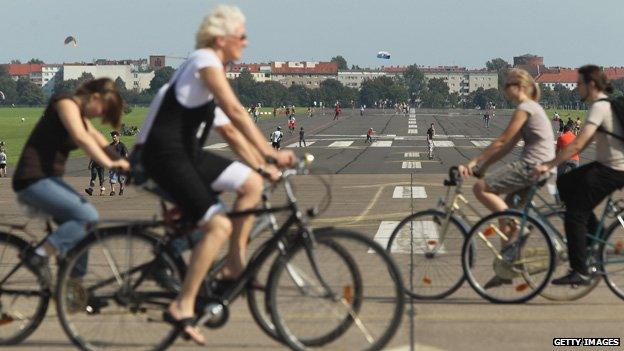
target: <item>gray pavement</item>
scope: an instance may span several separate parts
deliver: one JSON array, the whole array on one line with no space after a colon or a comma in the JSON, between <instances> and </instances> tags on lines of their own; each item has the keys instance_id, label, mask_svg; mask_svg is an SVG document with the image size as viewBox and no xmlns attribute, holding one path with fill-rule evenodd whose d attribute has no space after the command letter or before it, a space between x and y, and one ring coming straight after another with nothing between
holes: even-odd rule
<instances>
[{"instance_id":1,"label":"gray pavement","mask_svg":"<svg viewBox=\"0 0 624 351\"><path fill-rule=\"evenodd\" d=\"M297 153L312 152L316 157L315 167L331 176L333 201L325 213L313 222L315 226L333 225L359 231L381 242L384 222L397 221L412 212L432 207L445 190L441 183L449 166L463 162L480 151L484 145L502 131L510 115L499 114L493 121L490 130L483 129L480 111L447 110L441 111L416 110L414 117L395 115L393 111L370 110L361 118L358 112L346 108L344 116L335 123L329 110L325 116L318 114L310 119L301 115L297 121L308 131L307 140L316 142L305 149L292 147ZM415 312L412 329L410 325L410 315L406 312L399 331L387 348L404 349L410 343L409 334L413 330L418 350L444 349L449 350L563 350L552 346L553 337L622 337L620 313L624 313L624 304L603 284L581 301L556 303L538 297L524 305L494 305L483 300L466 285L448 299L437 301L412 301ZM216 350L257 350L280 349L284 347L268 339L254 323L243 300L233 305L230 322L219 330L204 330L208 338L208 348ZM104 219L148 219L157 214L157 200L131 187L123 197L90 197ZM52 305L45 321L35 333L21 345L6 349L27 350L44 347L51 350L63 350L72 348L56 320L56 310ZM1 221L22 222L27 220L16 205L9 179L0 179L0 217ZM308 178L297 178L295 182L302 205L314 205L322 196L319 184ZM435 140L453 142L436 148L433 160L427 158L423 137L430 122L435 122L438 134L444 135ZM79 190L87 183L84 159L73 159L67 181ZM377 130L381 141L391 141L383 146L365 145L363 136L370 125ZM276 124L275 120L260 122L261 129L268 135ZM172 349L197 349L188 343L179 340ZM420 197L411 199L404 186L422 187L412 192ZM403 168L403 162L419 162L420 168ZM287 135L284 146L295 143L298 138ZM207 141L207 146L222 143L214 136ZM216 153L231 154L226 148L217 148ZM467 190L467 197L475 204L474 198ZM408 129L418 129L417 134L409 133ZM353 143L333 144L340 141ZM516 148L513 153L517 155L520 149Z\"/></svg>"}]
</instances>

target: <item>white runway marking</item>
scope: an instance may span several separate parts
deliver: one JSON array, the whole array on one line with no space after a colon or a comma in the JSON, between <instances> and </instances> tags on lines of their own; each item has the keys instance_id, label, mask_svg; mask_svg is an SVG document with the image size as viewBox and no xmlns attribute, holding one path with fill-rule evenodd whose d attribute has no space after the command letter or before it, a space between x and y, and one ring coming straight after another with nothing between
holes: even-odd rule
<instances>
[{"instance_id":1,"label":"white runway marking","mask_svg":"<svg viewBox=\"0 0 624 351\"><path fill-rule=\"evenodd\" d=\"M393 194L393 198L427 198L427 195L424 186L395 186Z\"/></svg>"},{"instance_id":2,"label":"white runway marking","mask_svg":"<svg viewBox=\"0 0 624 351\"><path fill-rule=\"evenodd\" d=\"M420 254L424 254L426 246L430 251L436 245L439 239L439 235L437 225L431 221L412 221L412 225L405 225L397 235L391 248L391 253L411 253L413 247L413 253ZM383 248L387 247L390 237L398 225L400 221L382 221L374 237L375 241L380 244ZM437 251L442 253L446 252L443 246Z\"/></svg>"},{"instance_id":3,"label":"white runway marking","mask_svg":"<svg viewBox=\"0 0 624 351\"><path fill-rule=\"evenodd\" d=\"M371 147L390 147L392 146L392 142L391 140L389 141L383 140L381 141L376 141L371 144Z\"/></svg>"},{"instance_id":4,"label":"white runway marking","mask_svg":"<svg viewBox=\"0 0 624 351\"><path fill-rule=\"evenodd\" d=\"M227 147L229 145L226 143L216 143L218 144L208 145L210 146L206 146L202 149L207 149L211 150L220 149Z\"/></svg>"},{"instance_id":5,"label":"white runway marking","mask_svg":"<svg viewBox=\"0 0 624 351\"><path fill-rule=\"evenodd\" d=\"M408 129L408 134L417 134L418 132L418 130L416 129Z\"/></svg>"},{"instance_id":6,"label":"white runway marking","mask_svg":"<svg viewBox=\"0 0 624 351\"><path fill-rule=\"evenodd\" d=\"M351 145L355 141L336 141L329 145L328 147L347 147Z\"/></svg>"},{"instance_id":7,"label":"white runway marking","mask_svg":"<svg viewBox=\"0 0 624 351\"><path fill-rule=\"evenodd\" d=\"M421 169L422 167L421 162L419 161L403 161L402 164L402 169Z\"/></svg>"},{"instance_id":8,"label":"white runway marking","mask_svg":"<svg viewBox=\"0 0 624 351\"><path fill-rule=\"evenodd\" d=\"M299 147L299 142L295 142L297 143L293 143L286 146L288 148ZM306 145L309 146L317 142L315 141L306 141Z\"/></svg>"},{"instance_id":9,"label":"white runway marking","mask_svg":"<svg viewBox=\"0 0 624 351\"><path fill-rule=\"evenodd\" d=\"M404 157L407 158L416 158L420 157L419 152L406 152L405 154L404 152Z\"/></svg>"},{"instance_id":10,"label":"white runway marking","mask_svg":"<svg viewBox=\"0 0 624 351\"><path fill-rule=\"evenodd\" d=\"M435 141L434 139L434 143L435 147L453 147L455 146L453 142L454 141Z\"/></svg>"},{"instance_id":11,"label":"white runway marking","mask_svg":"<svg viewBox=\"0 0 624 351\"><path fill-rule=\"evenodd\" d=\"M479 147L484 147L484 148L490 145L491 141L479 140L472 140L471 142L474 146Z\"/></svg>"}]
</instances>

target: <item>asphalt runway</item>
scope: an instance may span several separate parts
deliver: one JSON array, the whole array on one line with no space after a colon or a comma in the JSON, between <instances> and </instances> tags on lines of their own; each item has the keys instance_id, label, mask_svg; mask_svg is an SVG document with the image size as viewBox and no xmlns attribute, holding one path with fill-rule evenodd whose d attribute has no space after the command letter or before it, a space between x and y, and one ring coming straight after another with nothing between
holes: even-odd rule
<instances>
[{"instance_id":1,"label":"asphalt runway","mask_svg":"<svg viewBox=\"0 0 624 351\"><path fill-rule=\"evenodd\" d=\"M278 123L287 131L283 145L299 154L309 152L315 155L314 171L325 174L332 186L332 202L326 212L312 222L316 228L330 225L359 231L383 244L390 228L408 214L434 206L437 198L446 194L442 182L449 167L464 162L479 151L502 131L510 116L499 112L488 130L482 127L481 111L447 110L415 110L412 116L396 115L393 110L367 110L364 117L359 117L359 111L346 108L339 121L332 121L333 111L327 110L325 115L318 112L311 119L301 115L296 120L307 132L308 148L289 146L298 141L298 135L288 135L285 118L261 121L260 126L267 136ZM387 348L407 350L413 330L417 350L565 350L552 345L554 337L622 337L620 313L624 313L623 303L602 284L589 295L579 301L555 303L539 297L523 305L496 305L483 300L466 284L449 298L437 301L413 301L413 328L408 306L399 331ZM254 323L243 300L233 305L230 322L220 330L204 330L210 350L266 350L284 348L265 336ZM103 220L149 219L158 214L158 201L146 193L130 188L123 197L91 197ZM56 320L56 312L52 304L44 322L34 334L19 346L6 349L27 350L44 347L50 350L64 350L72 348ZM0 179L0 220L20 223L26 220L10 188L10 178ZM322 187L311 178L302 177L294 180L302 206L313 206L322 197ZM71 159L67 181L80 191L88 183L85 159ZM432 121L436 127L440 144L436 147L433 159L427 159L425 132ZM211 136L205 146L211 150L226 155L232 154L217 136ZM378 145L366 145L363 137L370 126L378 132ZM180 339L172 350L201 349ZM472 181L468 181L466 192L468 199L476 203L469 189ZM516 158L521 149L516 148L506 160ZM590 149L584 153L589 157L594 151ZM404 162L415 168L403 168ZM229 204L232 196L223 196Z\"/></svg>"}]
</instances>

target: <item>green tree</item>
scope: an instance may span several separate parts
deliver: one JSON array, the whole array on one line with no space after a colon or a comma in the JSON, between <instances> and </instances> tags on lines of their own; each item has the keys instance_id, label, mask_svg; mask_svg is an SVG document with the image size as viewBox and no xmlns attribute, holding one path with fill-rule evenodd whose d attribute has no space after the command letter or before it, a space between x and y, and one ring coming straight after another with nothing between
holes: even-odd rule
<instances>
[{"instance_id":1,"label":"green tree","mask_svg":"<svg viewBox=\"0 0 624 351\"><path fill-rule=\"evenodd\" d=\"M498 75L498 85L499 89L503 89L506 76L507 72L512 66L502 58L495 58L486 62L486 68L492 71L496 71Z\"/></svg>"},{"instance_id":2,"label":"green tree","mask_svg":"<svg viewBox=\"0 0 624 351\"><path fill-rule=\"evenodd\" d=\"M79 85L87 81L90 81L95 79L95 78L92 74L87 72L83 72L80 77L77 78L77 85Z\"/></svg>"},{"instance_id":3,"label":"green tree","mask_svg":"<svg viewBox=\"0 0 624 351\"><path fill-rule=\"evenodd\" d=\"M258 83L254 79L250 72L244 69L239 76L234 79L231 83L232 87L237 95L239 99L244 106L249 106L258 102L257 89Z\"/></svg>"},{"instance_id":4,"label":"green tree","mask_svg":"<svg viewBox=\"0 0 624 351\"><path fill-rule=\"evenodd\" d=\"M16 88L16 83L14 80L7 76L4 77L0 76L0 91L4 92L5 97L4 101L0 100L0 105L9 105L17 103L17 96L18 96Z\"/></svg>"},{"instance_id":5,"label":"green tree","mask_svg":"<svg viewBox=\"0 0 624 351\"><path fill-rule=\"evenodd\" d=\"M308 89L304 86L299 84L295 84L288 87L289 100L294 104L298 106L309 106L311 100L310 95L310 89Z\"/></svg>"},{"instance_id":6,"label":"green tree","mask_svg":"<svg viewBox=\"0 0 624 351\"><path fill-rule=\"evenodd\" d=\"M432 78L427 83L427 90L421 94L421 106L429 108L441 108L446 107L449 103L449 88L446 82L441 78Z\"/></svg>"},{"instance_id":7,"label":"green tree","mask_svg":"<svg viewBox=\"0 0 624 351\"><path fill-rule=\"evenodd\" d=\"M27 62L30 64L43 64L45 63L41 60L37 58L32 58Z\"/></svg>"},{"instance_id":8,"label":"green tree","mask_svg":"<svg viewBox=\"0 0 624 351\"><path fill-rule=\"evenodd\" d=\"M71 79L67 80L60 80L55 84L53 92L55 94L70 94L74 93L79 84L77 80L75 79Z\"/></svg>"},{"instance_id":9,"label":"green tree","mask_svg":"<svg viewBox=\"0 0 624 351\"><path fill-rule=\"evenodd\" d=\"M614 90L613 96L620 96L624 95L624 78L619 79L615 80L612 83ZM0 75L1 77L1 73Z\"/></svg>"},{"instance_id":10,"label":"green tree","mask_svg":"<svg viewBox=\"0 0 624 351\"><path fill-rule=\"evenodd\" d=\"M21 61L18 59L13 59L9 62L12 64L21 64Z\"/></svg>"},{"instance_id":11,"label":"green tree","mask_svg":"<svg viewBox=\"0 0 624 351\"><path fill-rule=\"evenodd\" d=\"M172 67L167 66L156 71L154 76L150 83L149 93L156 94L160 88L168 82L169 82L175 71Z\"/></svg>"},{"instance_id":12,"label":"green tree","mask_svg":"<svg viewBox=\"0 0 624 351\"><path fill-rule=\"evenodd\" d=\"M257 100L255 103L259 102L263 104L263 106L280 106L290 104L289 90L285 86L278 82L274 81L265 81L267 82L257 83L256 86L256 91L255 95Z\"/></svg>"},{"instance_id":13,"label":"green tree","mask_svg":"<svg viewBox=\"0 0 624 351\"><path fill-rule=\"evenodd\" d=\"M404 79L409 91L410 96L415 99L420 97L421 93L426 89L427 85L424 73L420 70L416 64L408 66L404 74Z\"/></svg>"},{"instance_id":14,"label":"green tree","mask_svg":"<svg viewBox=\"0 0 624 351\"><path fill-rule=\"evenodd\" d=\"M8 68L6 65L0 65L0 78L5 77L9 77Z\"/></svg>"},{"instance_id":15,"label":"green tree","mask_svg":"<svg viewBox=\"0 0 624 351\"><path fill-rule=\"evenodd\" d=\"M340 55L337 56L333 57L332 57L330 61L338 64L338 69L341 70L346 70L348 69L348 65L346 59Z\"/></svg>"},{"instance_id":16,"label":"green tree","mask_svg":"<svg viewBox=\"0 0 624 351\"><path fill-rule=\"evenodd\" d=\"M24 77L19 79L16 84L16 89L18 97L16 102L21 105L36 106L44 104L44 98L43 93L40 87L34 83L31 82L30 79Z\"/></svg>"}]
</instances>

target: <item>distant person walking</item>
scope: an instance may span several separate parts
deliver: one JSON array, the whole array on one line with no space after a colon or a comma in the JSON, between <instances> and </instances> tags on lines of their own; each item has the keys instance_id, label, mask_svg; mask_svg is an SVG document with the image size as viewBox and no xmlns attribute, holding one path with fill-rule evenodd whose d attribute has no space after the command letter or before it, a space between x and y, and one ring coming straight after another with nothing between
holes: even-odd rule
<instances>
[{"instance_id":1,"label":"distant person walking","mask_svg":"<svg viewBox=\"0 0 624 351\"><path fill-rule=\"evenodd\" d=\"M333 120L337 120L339 115L340 115L341 111L341 108L339 104L337 103L335 107L335 114Z\"/></svg>"},{"instance_id":2,"label":"distant person walking","mask_svg":"<svg viewBox=\"0 0 624 351\"><path fill-rule=\"evenodd\" d=\"M299 147L301 147L303 142L303 144L306 148L307 146L305 138L305 134L304 129L305 128L301 127L299 133Z\"/></svg>"},{"instance_id":3,"label":"distant person walking","mask_svg":"<svg viewBox=\"0 0 624 351\"><path fill-rule=\"evenodd\" d=\"M563 119L561 118L558 119L559 124L558 135L559 135L563 134L565 125Z\"/></svg>"},{"instance_id":4,"label":"distant person walking","mask_svg":"<svg viewBox=\"0 0 624 351\"><path fill-rule=\"evenodd\" d=\"M368 142L372 143L373 141L373 137L372 137L375 133L374 129L372 128L373 127L369 128L366 135L366 139L365 143Z\"/></svg>"},{"instance_id":5,"label":"distant person walking","mask_svg":"<svg viewBox=\"0 0 624 351\"><path fill-rule=\"evenodd\" d=\"M280 126L277 126L275 131L270 135L270 140L274 149L279 150L281 147L281 141L283 137L283 134Z\"/></svg>"},{"instance_id":6,"label":"distant person walking","mask_svg":"<svg viewBox=\"0 0 624 351\"><path fill-rule=\"evenodd\" d=\"M6 177L7 171L6 172L7 160L7 156L3 148L1 149L0 150L0 177Z\"/></svg>"},{"instance_id":7,"label":"distant person walking","mask_svg":"<svg viewBox=\"0 0 624 351\"><path fill-rule=\"evenodd\" d=\"M89 163L88 168L90 171L91 176L90 180L89 187L84 190L90 196L92 196L96 178L99 178L99 183L100 191L99 195L101 196L105 193L104 180L105 182L104 173L104 167L100 165L92 159L91 159Z\"/></svg>"},{"instance_id":8,"label":"distant person walking","mask_svg":"<svg viewBox=\"0 0 624 351\"><path fill-rule=\"evenodd\" d=\"M118 169L111 169L109 172L109 181L111 189L110 196L115 196L115 184L119 184L119 196L123 195L125 182L125 176L121 175ZM127 159L128 155L128 150L124 143L119 140L120 133L116 131L111 132L112 141L109 147L122 159Z\"/></svg>"},{"instance_id":9,"label":"distant person walking","mask_svg":"<svg viewBox=\"0 0 624 351\"><path fill-rule=\"evenodd\" d=\"M487 129L489 129L490 119L490 111L486 111L483 116L484 127Z\"/></svg>"}]
</instances>

